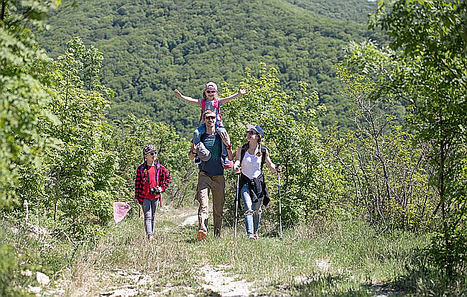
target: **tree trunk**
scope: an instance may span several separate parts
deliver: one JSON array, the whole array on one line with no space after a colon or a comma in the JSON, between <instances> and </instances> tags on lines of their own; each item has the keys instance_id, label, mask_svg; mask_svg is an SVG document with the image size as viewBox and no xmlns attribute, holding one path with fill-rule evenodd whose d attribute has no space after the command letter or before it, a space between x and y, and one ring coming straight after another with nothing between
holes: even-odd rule
<instances>
[{"instance_id":1,"label":"tree trunk","mask_svg":"<svg viewBox=\"0 0 467 297\"><path fill-rule=\"evenodd\" d=\"M56 221L58 208L58 198L55 202L54 207L54 221Z\"/></svg>"},{"instance_id":2,"label":"tree trunk","mask_svg":"<svg viewBox=\"0 0 467 297\"><path fill-rule=\"evenodd\" d=\"M5 19L6 7L7 3L6 5L6 0L3 0L2 2L1 13L0 17L0 21L3 23Z\"/></svg>"},{"instance_id":3,"label":"tree trunk","mask_svg":"<svg viewBox=\"0 0 467 297\"><path fill-rule=\"evenodd\" d=\"M439 131L439 180L438 187L440 198L441 209L443 228L443 232L445 248L446 254L444 259L445 263L446 270L446 274L448 277L452 276L452 263L450 255L451 251L450 236L449 228L448 219L449 214L447 213L446 204L445 174L446 148L446 143L444 138L442 129L443 125L442 115L439 115L439 124L440 122Z\"/></svg>"}]
</instances>

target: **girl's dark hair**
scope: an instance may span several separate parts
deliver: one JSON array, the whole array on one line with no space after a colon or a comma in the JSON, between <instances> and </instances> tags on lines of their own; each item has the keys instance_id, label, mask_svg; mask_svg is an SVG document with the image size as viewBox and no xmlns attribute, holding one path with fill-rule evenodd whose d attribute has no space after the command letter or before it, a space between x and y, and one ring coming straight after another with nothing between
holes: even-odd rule
<instances>
[{"instance_id":1,"label":"girl's dark hair","mask_svg":"<svg viewBox=\"0 0 467 297\"><path fill-rule=\"evenodd\" d=\"M207 100L206 92L206 88L204 88L203 91L202 96L203 100ZM217 90L216 89L217 95L217 99L219 96L219 94Z\"/></svg>"},{"instance_id":2,"label":"girl's dark hair","mask_svg":"<svg viewBox=\"0 0 467 297\"><path fill-rule=\"evenodd\" d=\"M258 137L258 143L260 146L259 152L256 153L257 156L260 157L262 156L261 147L261 137L258 133L256 134ZM249 143L248 140L243 146L244 148L245 146L248 151L249 147Z\"/></svg>"},{"instance_id":3,"label":"girl's dark hair","mask_svg":"<svg viewBox=\"0 0 467 297\"><path fill-rule=\"evenodd\" d=\"M204 89L203 92L202 96L203 100L207 100L207 98L205 93L206 89ZM219 97L218 95L217 98Z\"/></svg>"}]
</instances>

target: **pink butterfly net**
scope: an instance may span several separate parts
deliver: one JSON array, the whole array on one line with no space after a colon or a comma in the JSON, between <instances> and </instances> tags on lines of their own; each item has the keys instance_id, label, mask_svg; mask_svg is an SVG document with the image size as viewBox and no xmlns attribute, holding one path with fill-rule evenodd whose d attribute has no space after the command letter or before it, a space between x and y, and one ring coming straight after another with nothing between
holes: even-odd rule
<instances>
[{"instance_id":1,"label":"pink butterfly net","mask_svg":"<svg viewBox=\"0 0 467 297\"><path fill-rule=\"evenodd\" d=\"M114 202L113 205L113 210L114 220L116 224L120 222L125 217L127 213L130 209L131 208L129 204L124 202Z\"/></svg>"}]
</instances>

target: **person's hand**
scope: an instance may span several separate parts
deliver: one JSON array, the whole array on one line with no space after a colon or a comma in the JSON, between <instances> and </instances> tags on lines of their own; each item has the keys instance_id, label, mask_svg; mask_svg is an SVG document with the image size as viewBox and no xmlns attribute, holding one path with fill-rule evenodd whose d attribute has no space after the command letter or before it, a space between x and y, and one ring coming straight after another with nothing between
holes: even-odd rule
<instances>
[{"instance_id":1,"label":"person's hand","mask_svg":"<svg viewBox=\"0 0 467 297\"><path fill-rule=\"evenodd\" d=\"M192 146L192 147L188 153L188 156L190 160L194 159L197 155L198 151L197 148L197 146Z\"/></svg>"},{"instance_id":2,"label":"person's hand","mask_svg":"<svg viewBox=\"0 0 467 297\"><path fill-rule=\"evenodd\" d=\"M234 163L234 168L233 166L234 172L235 174L239 174L241 171L241 167L239 165L235 164Z\"/></svg>"},{"instance_id":3,"label":"person's hand","mask_svg":"<svg viewBox=\"0 0 467 297\"><path fill-rule=\"evenodd\" d=\"M282 172L282 166L280 165L278 165L275 167L276 173L278 173Z\"/></svg>"},{"instance_id":4,"label":"person's hand","mask_svg":"<svg viewBox=\"0 0 467 297\"><path fill-rule=\"evenodd\" d=\"M248 92L248 88L240 88L239 93L242 95L246 94Z\"/></svg>"},{"instance_id":5,"label":"person's hand","mask_svg":"<svg viewBox=\"0 0 467 297\"><path fill-rule=\"evenodd\" d=\"M225 145L227 146L231 145L230 142L229 136L228 136L227 132L224 131L220 133L220 136Z\"/></svg>"},{"instance_id":6,"label":"person's hand","mask_svg":"<svg viewBox=\"0 0 467 297\"><path fill-rule=\"evenodd\" d=\"M175 96L179 97L180 99L182 97L181 93L177 90L179 89L175 89L174 92Z\"/></svg>"}]
</instances>

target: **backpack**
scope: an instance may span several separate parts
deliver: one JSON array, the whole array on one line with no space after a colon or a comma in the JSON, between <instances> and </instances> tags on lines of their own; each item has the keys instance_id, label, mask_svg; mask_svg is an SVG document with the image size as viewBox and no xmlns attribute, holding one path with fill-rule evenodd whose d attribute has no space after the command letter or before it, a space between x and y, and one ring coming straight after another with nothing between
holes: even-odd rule
<instances>
[{"instance_id":1,"label":"backpack","mask_svg":"<svg viewBox=\"0 0 467 297\"><path fill-rule=\"evenodd\" d=\"M261 161L261 173L263 170L263 166L265 162L265 160L267 149L266 147L260 144L260 150L262 154ZM240 167L243 160L245 153L248 149L248 143L247 143L243 145L241 149L240 165Z\"/></svg>"},{"instance_id":2,"label":"backpack","mask_svg":"<svg viewBox=\"0 0 467 297\"><path fill-rule=\"evenodd\" d=\"M260 150L262 154L261 163L261 176L263 173L263 166L265 162L267 149L266 147L260 144ZM269 194L267 190L264 178L264 174L263 176L264 190L264 196L263 205L267 206L268 205L270 201ZM247 143L242 146L241 151L240 164L242 163L245 153L248 149L248 143ZM240 200L239 198L237 203L240 205ZM242 178L239 179L243 179L243 174L242 173ZM245 175L244 177L247 178Z\"/></svg>"},{"instance_id":3,"label":"backpack","mask_svg":"<svg viewBox=\"0 0 467 297\"><path fill-rule=\"evenodd\" d=\"M216 98L214 101L213 106L215 107L216 111L216 123L217 121L217 116L218 114L220 119L222 122L222 117L220 111L220 101ZM204 121L203 120L203 114L205 111L206 104L206 100L204 99L202 99L201 103L202 107L200 117L200 122Z\"/></svg>"}]
</instances>

